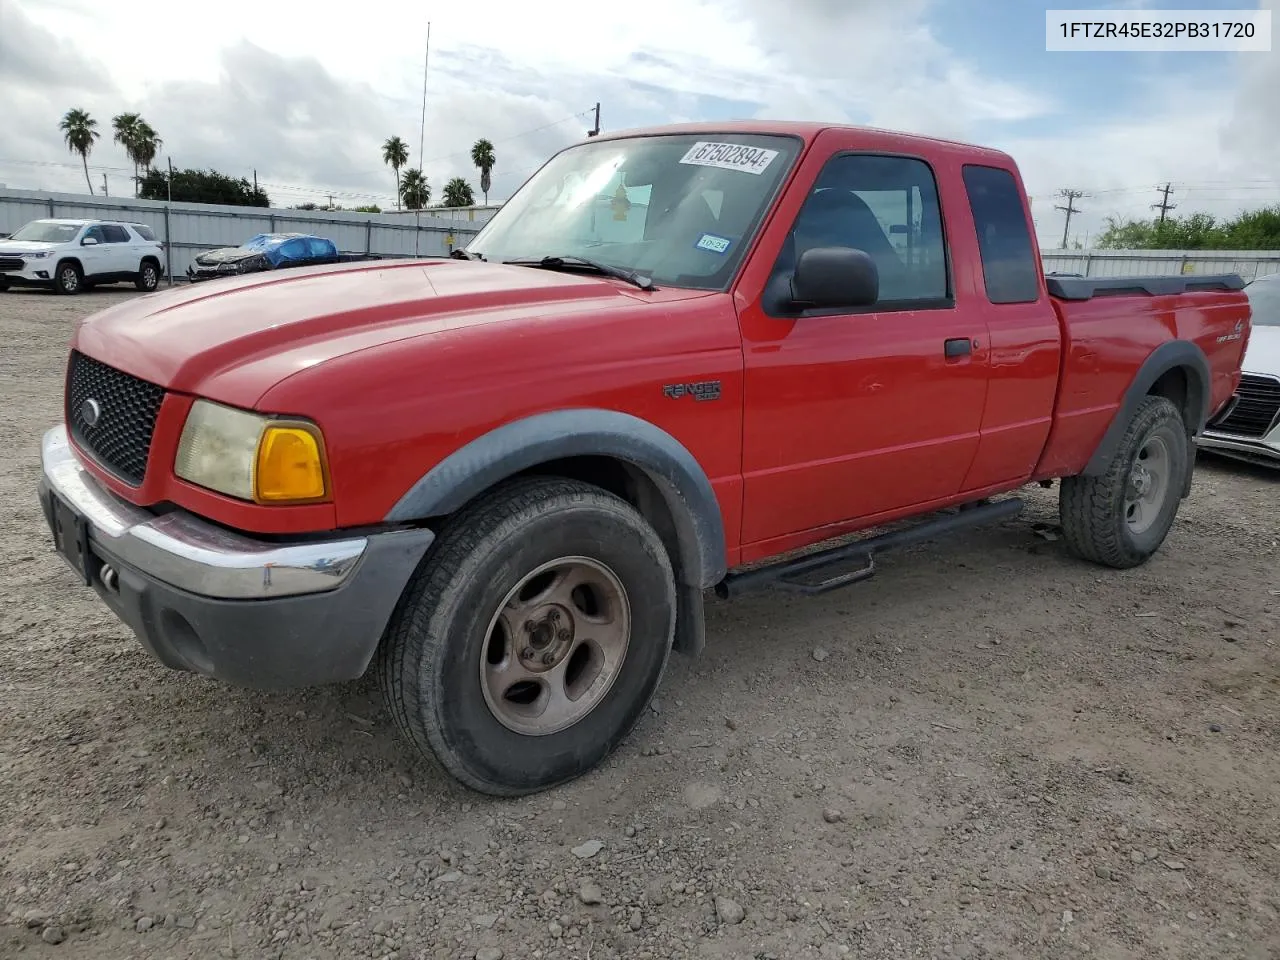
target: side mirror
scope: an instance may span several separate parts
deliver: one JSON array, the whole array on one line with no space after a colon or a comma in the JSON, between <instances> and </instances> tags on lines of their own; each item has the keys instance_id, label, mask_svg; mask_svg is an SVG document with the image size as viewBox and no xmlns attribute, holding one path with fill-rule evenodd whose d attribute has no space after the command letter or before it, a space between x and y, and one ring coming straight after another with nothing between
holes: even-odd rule
<instances>
[{"instance_id":1,"label":"side mirror","mask_svg":"<svg viewBox=\"0 0 1280 960\"><path fill-rule=\"evenodd\" d=\"M87 237L81 240L81 245L85 246L98 245L98 240L94 237Z\"/></svg>"},{"instance_id":2,"label":"side mirror","mask_svg":"<svg viewBox=\"0 0 1280 960\"><path fill-rule=\"evenodd\" d=\"M791 282L792 301L798 306L823 308L869 306L877 301L879 294L878 269L873 259L864 251L847 247L820 247L807 250L799 257Z\"/></svg>"}]
</instances>

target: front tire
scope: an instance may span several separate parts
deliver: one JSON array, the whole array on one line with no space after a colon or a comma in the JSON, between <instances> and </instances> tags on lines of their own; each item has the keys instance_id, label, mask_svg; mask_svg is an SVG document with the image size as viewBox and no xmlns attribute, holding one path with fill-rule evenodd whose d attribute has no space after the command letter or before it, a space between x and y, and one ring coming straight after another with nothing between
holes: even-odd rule
<instances>
[{"instance_id":1,"label":"front tire","mask_svg":"<svg viewBox=\"0 0 1280 960\"><path fill-rule=\"evenodd\" d=\"M1178 408L1165 397L1149 396L1138 406L1105 473L1095 477L1076 476L1063 479L1060 494L1060 516L1067 548L1083 559L1118 569L1132 568L1146 562L1162 545L1175 520L1191 464L1188 432Z\"/></svg>"},{"instance_id":2,"label":"front tire","mask_svg":"<svg viewBox=\"0 0 1280 960\"><path fill-rule=\"evenodd\" d=\"M55 272L54 290L59 295L75 295L81 292L84 286L83 276L79 267L75 263L68 262L59 264Z\"/></svg>"},{"instance_id":3,"label":"front tire","mask_svg":"<svg viewBox=\"0 0 1280 960\"><path fill-rule=\"evenodd\" d=\"M379 649L377 671L387 705L400 730L421 752L466 786L493 796L518 796L546 789L585 774L608 756L636 724L658 687L670 654L675 626L676 594L670 559L656 532L630 504L594 486L555 477L515 480L453 516L403 595Z\"/></svg>"}]
</instances>

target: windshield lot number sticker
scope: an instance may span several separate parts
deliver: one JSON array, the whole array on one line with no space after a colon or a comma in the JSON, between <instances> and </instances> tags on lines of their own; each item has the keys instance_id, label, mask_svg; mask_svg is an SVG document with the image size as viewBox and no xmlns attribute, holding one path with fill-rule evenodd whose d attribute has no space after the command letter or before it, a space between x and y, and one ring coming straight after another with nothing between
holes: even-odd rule
<instances>
[{"instance_id":1,"label":"windshield lot number sticker","mask_svg":"<svg viewBox=\"0 0 1280 960\"><path fill-rule=\"evenodd\" d=\"M700 141L693 144L679 163L742 171L757 175L763 174L778 155L778 151L738 144Z\"/></svg>"},{"instance_id":2,"label":"windshield lot number sticker","mask_svg":"<svg viewBox=\"0 0 1280 960\"><path fill-rule=\"evenodd\" d=\"M705 250L714 253L722 255L726 253L731 243L730 239L711 234L703 234L694 246L698 249Z\"/></svg>"}]
</instances>

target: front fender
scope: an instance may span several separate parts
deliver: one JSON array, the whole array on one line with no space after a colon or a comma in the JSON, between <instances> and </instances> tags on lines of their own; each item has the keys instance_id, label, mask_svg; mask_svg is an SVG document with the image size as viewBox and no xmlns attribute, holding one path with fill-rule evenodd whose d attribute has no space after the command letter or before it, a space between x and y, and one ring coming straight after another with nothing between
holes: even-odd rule
<instances>
[{"instance_id":1,"label":"front fender","mask_svg":"<svg viewBox=\"0 0 1280 960\"><path fill-rule=\"evenodd\" d=\"M725 537L721 512L712 485L696 458L672 435L645 420L617 411L587 408L542 413L504 425L468 443L433 467L410 488L386 516L388 522L399 523L445 516L503 480L546 462L580 456L610 457L643 471L659 490L672 517L680 544L682 573L687 584L709 589L722 579L727 569Z\"/></svg>"}]
</instances>

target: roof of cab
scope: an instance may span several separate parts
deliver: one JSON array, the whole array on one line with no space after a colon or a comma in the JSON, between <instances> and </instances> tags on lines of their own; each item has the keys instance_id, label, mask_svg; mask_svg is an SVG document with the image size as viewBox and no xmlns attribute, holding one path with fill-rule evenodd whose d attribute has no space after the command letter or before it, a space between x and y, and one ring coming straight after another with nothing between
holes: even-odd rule
<instances>
[{"instance_id":1,"label":"roof of cab","mask_svg":"<svg viewBox=\"0 0 1280 960\"><path fill-rule=\"evenodd\" d=\"M863 134L879 149L895 149L903 152L940 150L961 152L973 156L1013 163L1011 155L995 149L965 142L864 126L805 121L734 120L685 123L612 131L590 139L599 140L641 136L684 134L742 134L775 135L798 137L808 144L825 130L841 130Z\"/></svg>"}]
</instances>

